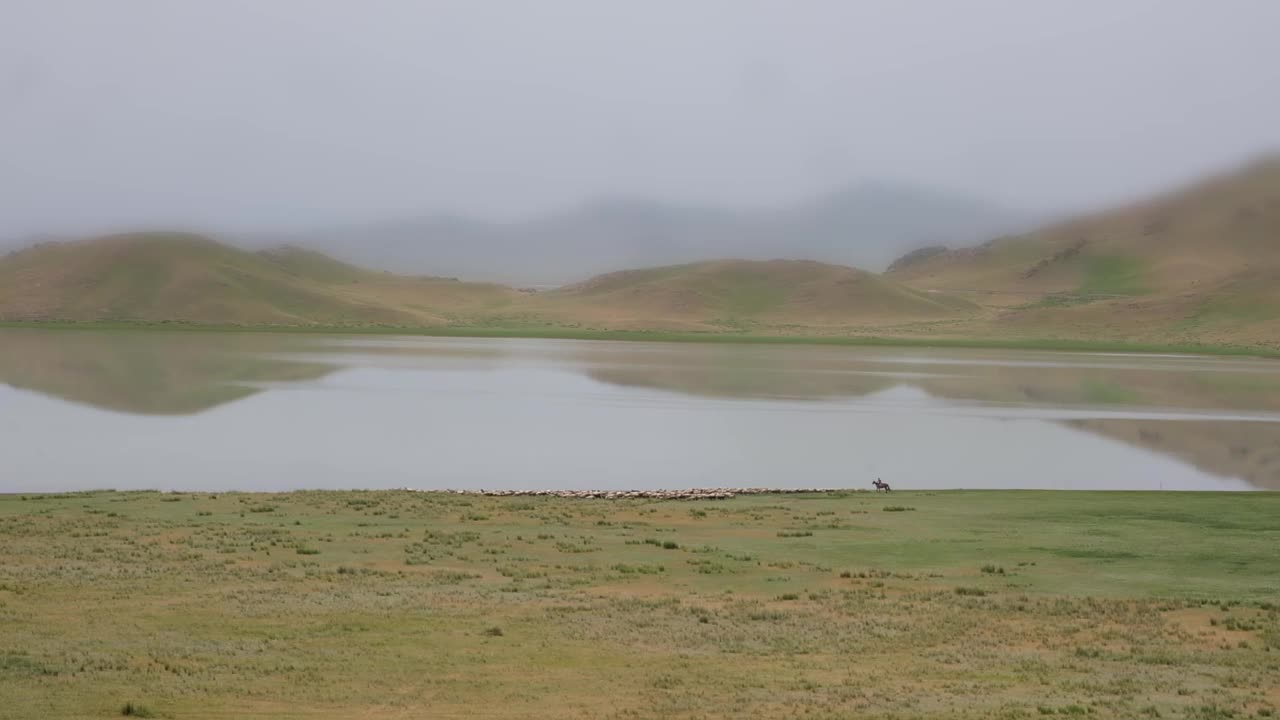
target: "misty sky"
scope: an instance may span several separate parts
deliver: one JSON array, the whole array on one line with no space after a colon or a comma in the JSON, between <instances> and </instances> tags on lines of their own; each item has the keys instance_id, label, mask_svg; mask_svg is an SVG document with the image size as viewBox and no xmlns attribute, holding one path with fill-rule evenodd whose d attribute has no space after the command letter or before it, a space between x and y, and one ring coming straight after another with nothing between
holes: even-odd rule
<instances>
[{"instance_id":1,"label":"misty sky","mask_svg":"<svg viewBox=\"0 0 1280 720\"><path fill-rule=\"evenodd\" d=\"M444 210L508 217L549 210L607 194L726 205L782 205L861 178L904 181L969 192L1018 209L1083 208L1176 183L1280 145L1280 3L1275 0L776 0L493 0L0 0L0 235L180 224L210 229L284 228L413 216Z\"/></svg>"}]
</instances>

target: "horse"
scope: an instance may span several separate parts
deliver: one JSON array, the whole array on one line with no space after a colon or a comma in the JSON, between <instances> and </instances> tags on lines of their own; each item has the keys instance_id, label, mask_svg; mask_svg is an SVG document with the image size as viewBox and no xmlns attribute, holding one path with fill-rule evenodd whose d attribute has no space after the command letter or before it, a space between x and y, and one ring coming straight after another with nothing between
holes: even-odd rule
<instances>
[{"instance_id":1,"label":"horse","mask_svg":"<svg viewBox=\"0 0 1280 720\"><path fill-rule=\"evenodd\" d=\"M891 492L890 484L883 482L878 478L872 483L875 487L877 492L882 490L886 492Z\"/></svg>"}]
</instances>

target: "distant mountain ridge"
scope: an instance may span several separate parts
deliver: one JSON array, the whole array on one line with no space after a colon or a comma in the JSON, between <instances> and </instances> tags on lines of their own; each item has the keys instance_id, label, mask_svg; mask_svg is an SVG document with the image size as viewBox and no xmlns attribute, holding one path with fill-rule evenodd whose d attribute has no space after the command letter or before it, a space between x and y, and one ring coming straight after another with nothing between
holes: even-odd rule
<instances>
[{"instance_id":1,"label":"distant mountain ridge","mask_svg":"<svg viewBox=\"0 0 1280 720\"><path fill-rule=\"evenodd\" d=\"M260 247L285 242L321 251L359 265L407 272L428 272L509 283L559 285L620 268L687 263L728 257L755 260L797 258L880 270L901 253L931 244L965 245L1029 225L1029 216L963 195L901 185L867 183L853 186L792 207L764 210L715 208L626 198L605 199L523 221L495 223L452 214L286 235L247 237L241 241Z\"/></svg>"}]
</instances>

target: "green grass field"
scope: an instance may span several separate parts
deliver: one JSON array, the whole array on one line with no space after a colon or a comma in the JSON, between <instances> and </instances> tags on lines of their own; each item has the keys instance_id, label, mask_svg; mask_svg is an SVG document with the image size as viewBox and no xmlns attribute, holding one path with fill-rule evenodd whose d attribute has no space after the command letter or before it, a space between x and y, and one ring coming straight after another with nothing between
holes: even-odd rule
<instances>
[{"instance_id":1,"label":"green grass field","mask_svg":"<svg viewBox=\"0 0 1280 720\"><path fill-rule=\"evenodd\" d=\"M1280 494L919 492L751 496L710 502L485 497L401 491L232 494L104 492L0 498L0 718L105 718L125 715L176 718L531 718L849 718L1023 718L1051 716L1206 718L1270 717L1280 709Z\"/></svg>"}]
</instances>

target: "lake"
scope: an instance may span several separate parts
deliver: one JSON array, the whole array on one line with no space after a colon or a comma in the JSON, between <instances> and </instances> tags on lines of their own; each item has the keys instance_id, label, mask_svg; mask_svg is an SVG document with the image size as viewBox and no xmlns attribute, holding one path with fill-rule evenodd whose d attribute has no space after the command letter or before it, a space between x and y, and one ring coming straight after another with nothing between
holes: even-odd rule
<instances>
[{"instance_id":1,"label":"lake","mask_svg":"<svg viewBox=\"0 0 1280 720\"><path fill-rule=\"evenodd\" d=\"M638 489L736 486L866 488L879 476L897 489L985 488L1227 490L1280 489L1280 361L1192 356L980 350L279 334L0 329L0 493L107 488L223 491L322 488L515 489Z\"/></svg>"}]
</instances>

